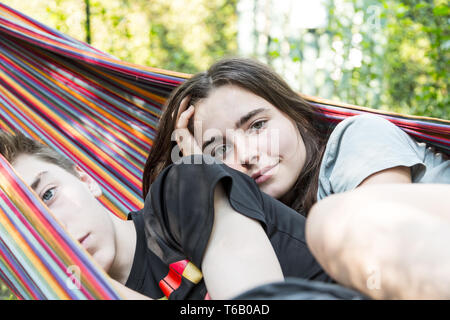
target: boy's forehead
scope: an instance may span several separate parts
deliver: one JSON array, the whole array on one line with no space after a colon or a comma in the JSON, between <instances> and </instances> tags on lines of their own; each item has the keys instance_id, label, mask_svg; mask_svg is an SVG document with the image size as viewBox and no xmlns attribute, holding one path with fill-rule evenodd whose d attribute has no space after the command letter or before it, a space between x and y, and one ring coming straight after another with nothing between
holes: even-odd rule
<instances>
[{"instance_id":1,"label":"boy's forehead","mask_svg":"<svg viewBox=\"0 0 450 320\"><path fill-rule=\"evenodd\" d=\"M54 164L43 160L37 157L32 155L28 155L24 154L17 157L13 164L14 169L22 178L26 184L31 185L36 178L44 172L48 174L57 175L61 175L65 170Z\"/></svg>"}]
</instances>

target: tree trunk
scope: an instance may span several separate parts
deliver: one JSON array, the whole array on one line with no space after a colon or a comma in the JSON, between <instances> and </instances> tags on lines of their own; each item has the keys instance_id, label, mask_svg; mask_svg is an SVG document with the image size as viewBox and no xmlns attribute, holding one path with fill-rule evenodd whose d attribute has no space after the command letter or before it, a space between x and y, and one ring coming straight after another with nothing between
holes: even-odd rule
<instances>
[{"instance_id":1,"label":"tree trunk","mask_svg":"<svg viewBox=\"0 0 450 320\"><path fill-rule=\"evenodd\" d=\"M90 20L91 16L90 9L90 0L85 0L85 7L86 15L85 26L86 38L86 42L89 44L91 44L91 25Z\"/></svg>"}]
</instances>

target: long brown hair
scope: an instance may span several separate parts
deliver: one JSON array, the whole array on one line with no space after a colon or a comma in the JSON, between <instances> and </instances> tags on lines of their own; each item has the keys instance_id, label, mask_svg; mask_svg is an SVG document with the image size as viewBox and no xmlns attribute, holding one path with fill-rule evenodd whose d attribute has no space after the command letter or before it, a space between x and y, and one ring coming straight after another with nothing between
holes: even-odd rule
<instances>
[{"instance_id":1,"label":"long brown hair","mask_svg":"<svg viewBox=\"0 0 450 320\"><path fill-rule=\"evenodd\" d=\"M171 153L177 142L171 140L172 133L175 127L176 116L179 106L183 98L190 95L190 104L195 104L199 99L207 98L212 89L229 84L236 85L249 91L261 97L276 107L295 122L304 142L306 150L306 158L304 166L293 187L279 200L299 212L305 214L316 201L316 197L318 186L318 175L321 161L325 146L327 133L325 128L318 119L317 110L298 94L290 88L288 84L275 72L268 66L254 60L241 58L229 58L218 61L206 71L194 75L173 91L167 101L165 109L161 116L157 135L146 162L143 175L143 193L144 199L149 191L150 186L162 170L172 163L171 158ZM191 126L189 131L193 132Z\"/></svg>"}]
</instances>

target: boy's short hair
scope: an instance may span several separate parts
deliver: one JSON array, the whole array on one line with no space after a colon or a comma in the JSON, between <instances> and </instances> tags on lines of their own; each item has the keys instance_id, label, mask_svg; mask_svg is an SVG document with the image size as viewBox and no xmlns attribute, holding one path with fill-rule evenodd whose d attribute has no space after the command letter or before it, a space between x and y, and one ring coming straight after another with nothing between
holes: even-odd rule
<instances>
[{"instance_id":1,"label":"boy's short hair","mask_svg":"<svg viewBox=\"0 0 450 320\"><path fill-rule=\"evenodd\" d=\"M77 173L75 169L75 163L71 160L47 146L34 139L30 139L20 132L15 132L15 134L11 134L0 129L0 152L11 165L13 165L16 159L21 155L27 155L34 156L42 160L56 165L64 169L77 177Z\"/></svg>"}]
</instances>

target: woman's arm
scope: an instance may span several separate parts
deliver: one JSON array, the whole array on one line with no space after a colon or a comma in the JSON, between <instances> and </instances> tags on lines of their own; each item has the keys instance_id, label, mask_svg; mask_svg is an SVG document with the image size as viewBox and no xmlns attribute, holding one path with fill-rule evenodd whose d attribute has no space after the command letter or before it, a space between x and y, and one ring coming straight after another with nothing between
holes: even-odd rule
<instances>
[{"instance_id":1,"label":"woman's arm","mask_svg":"<svg viewBox=\"0 0 450 320\"><path fill-rule=\"evenodd\" d=\"M220 183L215 187L214 198L214 221L212 230L202 263L202 271L207 289L212 299L228 299L251 288L271 282L280 281L284 279L280 265L274 250L260 223L237 212L232 208L225 194L223 187Z\"/></svg>"},{"instance_id":2,"label":"woman's arm","mask_svg":"<svg viewBox=\"0 0 450 320\"><path fill-rule=\"evenodd\" d=\"M129 300L154 300L149 297L141 294L127 287L121 283L112 278L109 278L114 288L120 296L122 299Z\"/></svg>"},{"instance_id":3,"label":"woman's arm","mask_svg":"<svg viewBox=\"0 0 450 320\"><path fill-rule=\"evenodd\" d=\"M313 207L308 216L306 230L307 242L315 256L329 274L342 284L353 287L374 298L389 299L407 299L450 298L450 251L446 249L450 239L450 185L426 184L410 184L409 168L398 167L375 174L368 178L355 190L330 196L319 202Z\"/></svg>"}]
</instances>

